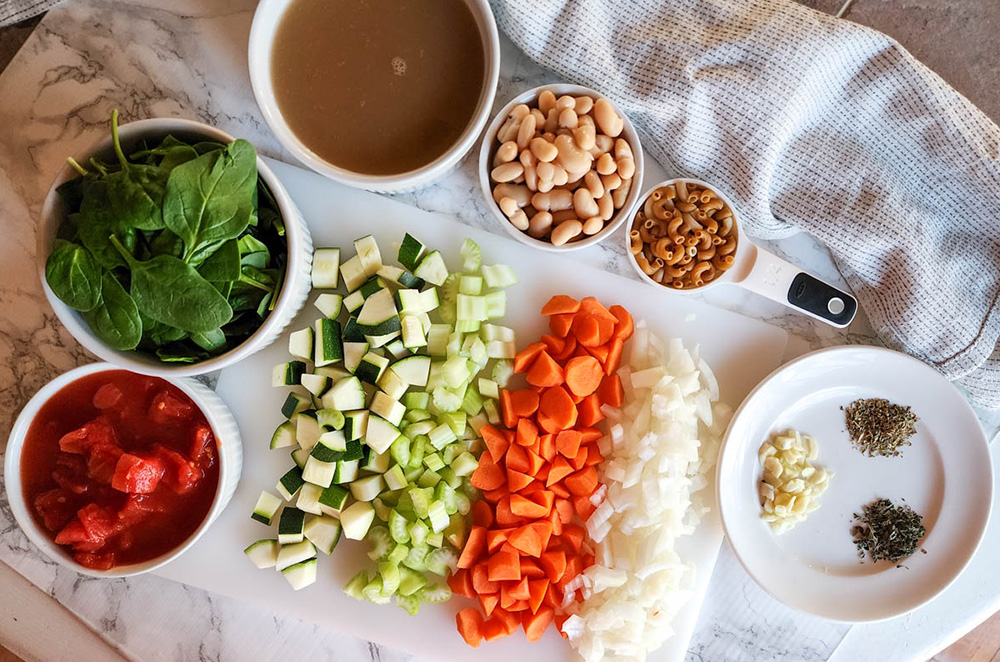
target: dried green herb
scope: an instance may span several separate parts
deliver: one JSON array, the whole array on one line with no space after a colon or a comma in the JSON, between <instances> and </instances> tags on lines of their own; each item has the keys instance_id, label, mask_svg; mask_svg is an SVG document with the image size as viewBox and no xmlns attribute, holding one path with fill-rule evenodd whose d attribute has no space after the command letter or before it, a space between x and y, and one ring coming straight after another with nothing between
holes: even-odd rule
<instances>
[{"instance_id":1,"label":"dried green herb","mask_svg":"<svg viewBox=\"0 0 1000 662\"><path fill-rule=\"evenodd\" d=\"M889 499L881 498L863 507L861 515L854 513L856 524L852 527L851 532L860 557L864 558L866 551L873 562L885 560L895 563L910 556L917 551L919 543L926 533L921 517L907 505L896 506Z\"/></svg>"},{"instance_id":2,"label":"dried green herb","mask_svg":"<svg viewBox=\"0 0 1000 662\"><path fill-rule=\"evenodd\" d=\"M915 425L918 419L908 406L901 406L879 398L855 400L845 409L846 425L853 445L868 456L899 456L901 447L911 445L910 438L915 432Z\"/></svg>"}]
</instances>

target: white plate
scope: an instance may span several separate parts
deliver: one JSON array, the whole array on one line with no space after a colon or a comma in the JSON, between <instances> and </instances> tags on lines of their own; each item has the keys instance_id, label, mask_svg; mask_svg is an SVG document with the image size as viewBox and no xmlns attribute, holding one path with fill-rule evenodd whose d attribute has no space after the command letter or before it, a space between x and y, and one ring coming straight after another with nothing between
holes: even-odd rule
<instances>
[{"instance_id":1,"label":"white plate","mask_svg":"<svg viewBox=\"0 0 1000 662\"><path fill-rule=\"evenodd\" d=\"M789 607L834 620L856 622L886 619L913 610L942 591L961 573L979 544L991 512L993 478L987 441L974 413L957 389L932 368L909 356L882 348L854 346L832 348L811 353L778 369L750 394L735 416L726 435L718 469L718 493L725 532L740 562L760 586ZM772 433L791 428L813 436L820 446L816 463L837 473L820 499L821 507L807 519L779 537L761 520L757 486L762 474L756 451ZM910 505L923 519L927 532L919 551L896 567L893 563L860 561L850 533L854 513L879 496ZM903 447L901 457L867 457L850 444L842 409L857 398L880 397L911 408L919 419L911 446Z\"/></svg>"}]
</instances>

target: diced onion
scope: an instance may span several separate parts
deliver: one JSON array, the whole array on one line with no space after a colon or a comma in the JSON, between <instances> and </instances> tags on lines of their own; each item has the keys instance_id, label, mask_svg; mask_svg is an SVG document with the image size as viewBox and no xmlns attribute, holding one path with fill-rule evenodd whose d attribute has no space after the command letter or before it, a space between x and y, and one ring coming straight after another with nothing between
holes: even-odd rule
<instances>
[{"instance_id":1,"label":"diced onion","mask_svg":"<svg viewBox=\"0 0 1000 662\"><path fill-rule=\"evenodd\" d=\"M566 584L564 606L570 615L561 628L584 662L642 661L674 633L670 624L692 594L695 568L674 549L678 539L694 532L708 508L699 492L708 487L718 447L732 410L720 402L718 382L696 349L688 352L680 339L661 340L640 320L631 343L630 359L618 372L625 390L625 406L620 410L603 405L602 410L608 420L609 434L599 442L605 461L599 466L603 485L592 500L596 508L586 524L595 548L595 564Z\"/></svg>"}]
</instances>

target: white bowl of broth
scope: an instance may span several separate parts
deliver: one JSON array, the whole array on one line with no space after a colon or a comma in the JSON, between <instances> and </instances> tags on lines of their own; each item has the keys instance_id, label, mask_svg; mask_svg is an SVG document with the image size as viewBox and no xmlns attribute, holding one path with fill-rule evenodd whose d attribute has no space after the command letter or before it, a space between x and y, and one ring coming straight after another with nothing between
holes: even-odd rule
<instances>
[{"instance_id":1,"label":"white bowl of broth","mask_svg":"<svg viewBox=\"0 0 1000 662\"><path fill-rule=\"evenodd\" d=\"M261 0L255 14L249 40L249 72L254 93L264 118L282 145L308 167L340 183L379 192L399 192L427 186L444 176L469 152L490 115L498 79L500 58L498 30L487 0Z\"/></svg>"}]
</instances>

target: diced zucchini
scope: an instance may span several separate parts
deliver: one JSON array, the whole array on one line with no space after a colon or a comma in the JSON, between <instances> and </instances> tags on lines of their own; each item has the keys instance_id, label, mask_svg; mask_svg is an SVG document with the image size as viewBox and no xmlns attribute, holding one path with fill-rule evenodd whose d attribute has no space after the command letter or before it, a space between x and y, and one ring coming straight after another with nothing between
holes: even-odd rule
<instances>
[{"instance_id":1,"label":"diced zucchini","mask_svg":"<svg viewBox=\"0 0 1000 662\"><path fill-rule=\"evenodd\" d=\"M307 460L305 466L302 471L302 476L305 482L324 488L327 488L332 484L336 470L337 464L336 460L327 462L317 458L314 451ZM322 446L317 444L316 448L321 448Z\"/></svg>"},{"instance_id":2,"label":"diced zucchini","mask_svg":"<svg viewBox=\"0 0 1000 662\"><path fill-rule=\"evenodd\" d=\"M334 477L334 483L341 485L349 483L353 481L357 478L360 464L358 460L348 461L343 460L337 463L337 468Z\"/></svg>"},{"instance_id":3,"label":"diced zucchini","mask_svg":"<svg viewBox=\"0 0 1000 662\"><path fill-rule=\"evenodd\" d=\"M366 342L368 342L371 348L377 348L385 346L389 344L400 337L402 331L398 330L382 335L365 335L364 337Z\"/></svg>"},{"instance_id":4,"label":"diced zucchini","mask_svg":"<svg viewBox=\"0 0 1000 662\"><path fill-rule=\"evenodd\" d=\"M406 232L399 248L397 258L400 263L406 268L412 271L416 268L425 250L424 244Z\"/></svg>"},{"instance_id":5,"label":"diced zucchini","mask_svg":"<svg viewBox=\"0 0 1000 662\"><path fill-rule=\"evenodd\" d=\"M294 360L289 362L283 363L275 366L272 372L272 386L276 387L285 386L291 386L300 384L301 375L305 372L306 364L302 361Z\"/></svg>"},{"instance_id":6,"label":"diced zucchini","mask_svg":"<svg viewBox=\"0 0 1000 662\"><path fill-rule=\"evenodd\" d=\"M352 496L359 502L370 502L374 499L381 493L383 486L382 475L377 474L358 479L351 483L350 488Z\"/></svg>"},{"instance_id":7,"label":"diced zucchini","mask_svg":"<svg viewBox=\"0 0 1000 662\"><path fill-rule=\"evenodd\" d=\"M294 544L303 541L304 517L305 513L297 508L287 507L283 509L278 526L278 542L282 545Z\"/></svg>"},{"instance_id":8,"label":"diced zucchini","mask_svg":"<svg viewBox=\"0 0 1000 662\"><path fill-rule=\"evenodd\" d=\"M427 345L427 339L422 326L420 319L413 315L403 315L401 318L401 326L402 344L409 349L414 350Z\"/></svg>"},{"instance_id":9,"label":"diced zucchini","mask_svg":"<svg viewBox=\"0 0 1000 662\"><path fill-rule=\"evenodd\" d=\"M300 393L292 392L287 396L285 401L282 406L281 411L284 416L290 419L296 413L308 409L312 406L312 399Z\"/></svg>"},{"instance_id":10,"label":"diced zucchini","mask_svg":"<svg viewBox=\"0 0 1000 662\"><path fill-rule=\"evenodd\" d=\"M258 499L251 515L252 519L256 520L266 525L270 525L278 511L282 505L282 499L266 491L262 491Z\"/></svg>"},{"instance_id":11,"label":"diced zucchini","mask_svg":"<svg viewBox=\"0 0 1000 662\"><path fill-rule=\"evenodd\" d=\"M333 484L323 490L318 500L318 502L325 512L328 510L334 513L339 513L345 505L349 495L348 489L339 484Z\"/></svg>"},{"instance_id":12,"label":"diced zucchini","mask_svg":"<svg viewBox=\"0 0 1000 662\"><path fill-rule=\"evenodd\" d=\"M296 424L292 421L285 421L276 428L271 438L270 445L271 450L293 446L297 443L296 436Z\"/></svg>"},{"instance_id":13,"label":"diced zucchini","mask_svg":"<svg viewBox=\"0 0 1000 662\"><path fill-rule=\"evenodd\" d=\"M383 372L382 376L379 380L378 385L387 395L396 400L402 398L409 385L399 377L399 375L390 367Z\"/></svg>"},{"instance_id":14,"label":"diced zucchini","mask_svg":"<svg viewBox=\"0 0 1000 662\"><path fill-rule=\"evenodd\" d=\"M348 371L340 367L330 365L313 368L314 374L321 375L329 378L332 384L351 375Z\"/></svg>"},{"instance_id":15,"label":"diced zucchini","mask_svg":"<svg viewBox=\"0 0 1000 662\"><path fill-rule=\"evenodd\" d=\"M369 350L362 358L355 371L356 377L363 381L373 385L377 384L383 372L389 365L389 359Z\"/></svg>"},{"instance_id":16,"label":"diced zucchini","mask_svg":"<svg viewBox=\"0 0 1000 662\"><path fill-rule=\"evenodd\" d=\"M422 257L418 265L413 271L414 275L433 285L442 285L449 274L442 256L439 251L434 250Z\"/></svg>"},{"instance_id":17,"label":"diced zucchini","mask_svg":"<svg viewBox=\"0 0 1000 662\"><path fill-rule=\"evenodd\" d=\"M330 381L328 377L320 375L306 373L301 376L302 386L312 394L317 397L321 397L324 392L328 389Z\"/></svg>"},{"instance_id":18,"label":"diced zucchini","mask_svg":"<svg viewBox=\"0 0 1000 662\"><path fill-rule=\"evenodd\" d=\"M393 425L398 427L402 421L403 417L406 412L405 406L381 391L375 393L369 408L372 413L380 416Z\"/></svg>"},{"instance_id":19,"label":"diced zucchini","mask_svg":"<svg viewBox=\"0 0 1000 662\"><path fill-rule=\"evenodd\" d=\"M384 473L388 470L391 459L390 452L380 453L376 453L370 446L363 446L364 455L360 465L360 469L366 471L373 473Z\"/></svg>"},{"instance_id":20,"label":"diced zucchini","mask_svg":"<svg viewBox=\"0 0 1000 662\"><path fill-rule=\"evenodd\" d=\"M341 337L341 327L339 322L333 319L321 318L316 321L314 362L318 366L325 366L343 359L344 355Z\"/></svg>"},{"instance_id":21,"label":"diced zucchini","mask_svg":"<svg viewBox=\"0 0 1000 662\"><path fill-rule=\"evenodd\" d=\"M370 275L365 273L365 269L359 256L355 256L340 264L340 273L344 280L344 283L347 289L352 292L360 287Z\"/></svg>"},{"instance_id":22,"label":"diced zucchini","mask_svg":"<svg viewBox=\"0 0 1000 662\"><path fill-rule=\"evenodd\" d=\"M322 494L324 488L315 484L306 482L299 491L299 495L295 505L296 508L304 512L318 515L323 513L319 503L319 499Z\"/></svg>"},{"instance_id":23,"label":"diced zucchini","mask_svg":"<svg viewBox=\"0 0 1000 662\"><path fill-rule=\"evenodd\" d=\"M303 469L310 454L310 449L297 448L291 452L292 459L298 468Z\"/></svg>"},{"instance_id":24,"label":"diced zucchini","mask_svg":"<svg viewBox=\"0 0 1000 662\"><path fill-rule=\"evenodd\" d=\"M361 361L362 357L369 351L369 345L367 342L343 342L344 360L344 367L353 374L356 370Z\"/></svg>"},{"instance_id":25,"label":"diced zucchini","mask_svg":"<svg viewBox=\"0 0 1000 662\"><path fill-rule=\"evenodd\" d=\"M378 272L378 276L402 288L413 288L418 289L424 285L424 281L406 270L399 267L388 265L383 265Z\"/></svg>"},{"instance_id":26,"label":"diced zucchini","mask_svg":"<svg viewBox=\"0 0 1000 662\"><path fill-rule=\"evenodd\" d=\"M313 516L307 519L304 530L305 538L314 544L317 550L327 555L332 553L340 539L342 532L342 527L340 522L337 518L329 516Z\"/></svg>"},{"instance_id":27,"label":"diced zucchini","mask_svg":"<svg viewBox=\"0 0 1000 662\"><path fill-rule=\"evenodd\" d=\"M272 539L265 539L256 541L244 549L244 553L258 569L272 568L276 566L279 549L279 545L277 541Z\"/></svg>"},{"instance_id":28,"label":"diced zucchini","mask_svg":"<svg viewBox=\"0 0 1000 662\"><path fill-rule=\"evenodd\" d=\"M309 450L315 445L323 431L321 429L316 419L314 410L306 410L295 415L292 420L296 425L296 430L295 435L297 441L302 448Z\"/></svg>"},{"instance_id":29,"label":"diced zucchini","mask_svg":"<svg viewBox=\"0 0 1000 662\"><path fill-rule=\"evenodd\" d=\"M349 539L356 540L362 540L368 531L374 519L375 514L373 506L370 503L359 501L346 508L341 514L341 520L344 535Z\"/></svg>"},{"instance_id":30,"label":"diced zucchini","mask_svg":"<svg viewBox=\"0 0 1000 662\"><path fill-rule=\"evenodd\" d=\"M289 337L289 353L296 357L309 361L313 360L313 331L311 327L308 327L291 333Z\"/></svg>"},{"instance_id":31,"label":"diced zucchini","mask_svg":"<svg viewBox=\"0 0 1000 662\"><path fill-rule=\"evenodd\" d=\"M399 429L382 417L376 414L370 414L365 435L365 443L378 453L382 453L386 452L399 435Z\"/></svg>"},{"instance_id":32,"label":"diced zucchini","mask_svg":"<svg viewBox=\"0 0 1000 662\"><path fill-rule=\"evenodd\" d=\"M306 560L316 558L316 547L309 541L303 539L302 541L292 544L282 545L277 553L276 563L275 567L280 571Z\"/></svg>"},{"instance_id":33,"label":"diced zucchini","mask_svg":"<svg viewBox=\"0 0 1000 662\"><path fill-rule=\"evenodd\" d=\"M386 349L391 354L394 359L401 359L407 357L412 353L406 347L401 339L398 337L385 345Z\"/></svg>"},{"instance_id":34,"label":"diced zucchini","mask_svg":"<svg viewBox=\"0 0 1000 662\"><path fill-rule=\"evenodd\" d=\"M321 427L331 430L342 430L345 421L344 416L338 409L321 409L316 412L317 420ZM322 442L327 433L320 437Z\"/></svg>"},{"instance_id":35,"label":"diced zucchini","mask_svg":"<svg viewBox=\"0 0 1000 662\"><path fill-rule=\"evenodd\" d=\"M360 289L353 292L343 299L343 305L349 313L354 313L360 309L364 305L365 297Z\"/></svg>"},{"instance_id":36,"label":"diced zucchini","mask_svg":"<svg viewBox=\"0 0 1000 662\"><path fill-rule=\"evenodd\" d=\"M313 558L296 564L282 570L282 575L288 582L293 589L297 591L314 583L317 578L317 559Z\"/></svg>"},{"instance_id":37,"label":"diced zucchini","mask_svg":"<svg viewBox=\"0 0 1000 662\"><path fill-rule=\"evenodd\" d=\"M342 333L342 338L344 342L366 342L364 335L361 331L357 324L357 317L352 315L348 319Z\"/></svg>"},{"instance_id":38,"label":"diced zucchini","mask_svg":"<svg viewBox=\"0 0 1000 662\"><path fill-rule=\"evenodd\" d=\"M343 461L347 462L363 460L365 448L360 440L347 441L344 453Z\"/></svg>"},{"instance_id":39,"label":"diced zucchini","mask_svg":"<svg viewBox=\"0 0 1000 662\"><path fill-rule=\"evenodd\" d=\"M326 318L335 318L340 314L343 304L343 296L339 294L329 293L323 293L317 296L314 305Z\"/></svg>"},{"instance_id":40,"label":"diced zucchini","mask_svg":"<svg viewBox=\"0 0 1000 662\"><path fill-rule=\"evenodd\" d=\"M334 289L339 285L340 248L317 248L314 252L312 266L312 287L319 289Z\"/></svg>"},{"instance_id":41,"label":"diced zucchini","mask_svg":"<svg viewBox=\"0 0 1000 662\"><path fill-rule=\"evenodd\" d=\"M431 360L429 356L415 355L397 361L392 364L392 370L407 384L420 387L426 386L431 364Z\"/></svg>"},{"instance_id":42,"label":"diced zucchini","mask_svg":"<svg viewBox=\"0 0 1000 662\"><path fill-rule=\"evenodd\" d=\"M293 466L281 477L276 485L276 489L286 501L291 501L305 482L302 476L302 470L295 466Z\"/></svg>"},{"instance_id":43,"label":"diced zucchini","mask_svg":"<svg viewBox=\"0 0 1000 662\"><path fill-rule=\"evenodd\" d=\"M369 421L369 412L365 409L358 409L356 410L344 412L345 418L344 433L347 441L360 440L366 435Z\"/></svg>"},{"instance_id":44,"label":"diced zucchini","mask_svg":"<svg viewBox=\"0 0 1000 662\"><path fill-rule=\"evenodd\" d=\"M354 241L354 246L358 257L363 267L366 277L374 276L382 266L382 261L378 245L372 235L367 235Z\"/></svg>"},{"instance_id":45,"label":"diced zucchini","mask_svg":"<svg viewBox=\"0 0 1000 662\"><path fill-rule=\"evenodd\" d=\"M397 331L401 328L398 313L391 292L385 288L375 292L365 300L358 317L357 323L364 334L379 336Z\"/></svg>"},{"instance_id":46,"label":"diced zucchini","mask_svg":"<svg viewBox=\"0 0 1000 662\"><path fill-rule=\"evenodd\" d=\"M366 396L364 388L357 376L351 376L336 383L324 395L322 399L323 408L334 409L343 412L359 409L365 407Z\"/></svg>"}]
</instances>

